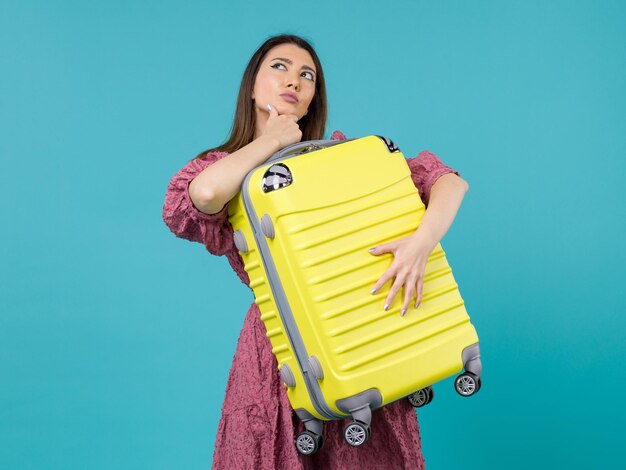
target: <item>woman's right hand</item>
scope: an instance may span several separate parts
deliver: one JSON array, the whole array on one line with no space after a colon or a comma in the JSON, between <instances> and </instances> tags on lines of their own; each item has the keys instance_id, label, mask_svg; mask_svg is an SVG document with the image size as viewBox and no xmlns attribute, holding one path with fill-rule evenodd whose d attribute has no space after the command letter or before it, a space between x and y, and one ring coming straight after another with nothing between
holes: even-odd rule
<instances>
[{"instance_id":1,"label":"woman's right hand","mask_svg":"<svg viewBox=\"0 0 626 470\"><path fill-rule=\"evenodd\" d=\"M291 144L299 142L302 137L302 132L297 123L298 119L296 115L289 114L279 115L273 106L268 109L269 115L263 133L250 143L232 153L226 158L222 158L202 170L191 182L189 186L189 195L195 207L206 214L213 214L218 212L240 191L243 180L249 171L263 163L277 151Z\"/></svg>"},{"instance_id":2,"label":"woman's right hand","mask_svg":"<svg viewBox=\"0 0 626 470\"><path fill-rule=\"evenodd\" d=\"M299 118L293 114L287 114L279 115L275 107L268 104L269 112L269 117L266 123L264 131L261 135L272 139L278 143L280 149L300 141L302 137L302 133L297 122Z\"/></svg>"}]
</instances>

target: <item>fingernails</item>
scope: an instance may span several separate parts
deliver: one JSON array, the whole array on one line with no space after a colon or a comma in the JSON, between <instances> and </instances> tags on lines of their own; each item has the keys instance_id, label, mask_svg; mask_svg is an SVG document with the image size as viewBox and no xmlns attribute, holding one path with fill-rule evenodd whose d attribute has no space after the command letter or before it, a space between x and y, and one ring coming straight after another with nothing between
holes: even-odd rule
<instances>
[{"instance_id":1,"label":"fingernails","mask_svg":"<svg viewBox=\"0 0 626 470\"><path fill-rule=\"evenodd\" d=\"M415 304L415 308L419 308L418 307L421 303L422 302L418 302Z\"/></svg>"},{"instance_id":2,"label":"fingernails","mask_svg":"<svg viewBox=\"0 0 626 470\"><path fill-rule=\"evenodd\" d=\"M270 111L271 113L272 107L269 103L267 106L268 111Z\"/></svg>"},{"instance_id":3,"label":"fingernails","mask_svg":"<svg viewBox=\"0 0 626 470\"><path fill-rule=\"evenodd\" d=\"M377 248L372 248L368 250L370 253L375 251L376 249Z\"/></svg>"},{"instance_id":4,"label":"fingernails","mask_svg":"<svg viewBox=\"0 0 626 470\"><path fill-rule=\"evenodd\" d=\"M406 314L407 310L408 309L404 308L401 310L401 316L404 316Z\"/></svg>"},{"instance_id":5,"label":"fingernails","mask_svg":"<svg viewBox=\"0 0 626 470\"><path fill-rule=\"evenodd\" d=\"M384 310L387 311L389 307L390 306L386 303L384 306Z\"/></svg>"},{"instance_id":6,"label":"fingernails","mask_svg":"<svg viewBox=\"0 0 626 470\"><path fill-rule=\"evenodd\" d=\"M374 288L369 292L372 294L376 294L377 290Z\"/></svg>"}]
</instances>

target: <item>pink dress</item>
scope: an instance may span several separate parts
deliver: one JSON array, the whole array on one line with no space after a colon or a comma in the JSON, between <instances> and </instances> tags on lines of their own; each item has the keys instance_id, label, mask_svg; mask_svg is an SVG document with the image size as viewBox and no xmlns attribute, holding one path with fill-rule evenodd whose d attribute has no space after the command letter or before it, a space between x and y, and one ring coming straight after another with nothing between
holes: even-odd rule
<instances>
[{"instance_id":1,"label":"pink dress","mask_svg":"<svg viewBox=\"0 0 626 470\"><path fill-rule=\"evenodd\" d=\"M363 447L354 448L345 443L343 436L344 421L324 422L324 446L313 456L301 456L295 448L294 438L303 429L303 425L292 410L277 369L277 364L257 306L253 302L245 317L229 376L213 455L213 469L235 470L242 469L266 470L285 469L424 469L424 463L416 410L404 399L373 412L371 438ZM188 185L194 177L209 165L226 156L226 152L208 152L203 158L190 161L172 179L168 187L163 210L163 219L175 236L204 244L207 250L214 255L226 255L230 264L243 283L249 287L249 279L240 256L234 245L232 228L228 221L226 207L216 214L207 215L194 208L188 193ZM413 180L424 202L428 203L431 187L440 176L455 171L445 165L432 153L423 150L416 158L407 160ZM347 139L341 132L337 131L331 137L334 141Z\"/></svg>"}]
</instances>

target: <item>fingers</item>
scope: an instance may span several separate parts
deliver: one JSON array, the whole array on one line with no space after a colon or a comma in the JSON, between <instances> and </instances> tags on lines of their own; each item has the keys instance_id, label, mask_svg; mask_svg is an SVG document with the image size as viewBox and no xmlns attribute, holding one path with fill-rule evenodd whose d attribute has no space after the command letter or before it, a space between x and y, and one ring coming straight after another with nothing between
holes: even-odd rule
<instances>
[{"instance_id":1,"label":"fingers","mask_svg":"<svg viewBox=\"0 0 626 470\"><path fill-rule=\"evenodd\" d=\"M392 269L388 269L379 279L376 283L371 291L371 294L376 294L386 283L388 281L394 277L396 272Z\"/></svg>"},{"instance_id":2,"label":"fingers","mask_svg":"<svg viewBox=\"0 0 626 470\"><path fill-rule=\"evenodd\" d=\"M417 309L420 304L422 299L423 287L423 278L421 277L417 279L416 288L416 296L415 309L416 307Z\"/></svg>"},{"instance_id":3,"label":"fingers","mask_svg":"<svg viewBox=\"0 0 626 470\"><path fill-rule=\"evenodd\" d=\"M275 107L270 104L267 105L267 106L269 113L269 117L272 118L278 116L278 112Z\"/></svg>"},{"instance_id":4,"label":"fingers","mask_svg":"<svg viewBox=\"0 0 626 470\"><path fill-rule=\"evenodd\" d=\"M415 301L414 308L418 308L421 302L423 289L423 275L417 275L413 273L404 273L396 272L396 269L392 265L381 277L376 283L370 294L375 294L380 291L385 284L391 279L395 279L387 296L383 307L386 312L391 306L396 296L404 286L404 291L403 304L400 313L403 317L408 310L412 300L415 296Z\"/></svg>"},{"instance_id":5,"label":"fingers","mask_svg":"<svg viewBox=\"0 0 626 470\"><path fill-rule=\"evenodd\" d=\"M400 289L404 288L403 302L400 313L403 317L406 314L411 304L411 300L415 297L415 301L414 308L417 308L421 302L423 286L423 280L420 278L408 277L401 274L396 275L392 270L387 270L375 285L371 292L373 294L377 293L387 281L391 279L395 276L395 279L387 296L383 308L386 312L391 306L396 296L400 291Z\"/></svg>"},{"instance_id":6,"label":"fingers","mask_svg":"<svg viewBox=\"0 0 626 470\"><path fill-rule=\"evenodd\" d=\"M279 116L278 111L276 107L268 103L267 108L269 113L269 117L272 118ZM281 116L285 116L285 118L293 121L296 122L299 120L298 116L294 114L282 114L284 115L279 115Z\"/></svg>"},{"instance_id":7,"label":"fingers","mask_svg":"<svg viewBox=\"0 0 626 470\"><path fill-rule=\"evenodd\" d=\"M264 130L263 135L274 137L277 141L280 148L286 147L286 146L300 141L302 137L302 132L298 125L298 116L291 114L285 114L281 115L276 107L268 103L266 108L269 114L269 116Z\"/></svg>"},{"instance_id":8,"label":"fingers","mask_svg":"<svg viewBox=\"0 0 626 470\"><path fill-rule=\"evenodd\" d=\"M424 274L427 260L427 255L424 250L420 250L420 246L415 247L414 239L405 238L379 245L369 250L372 255L377 256L387 253L393 254L393 262L376 283L370 293L375 294L380 291L387 281L395 279L385 300L384 309L388 311L400 289L404 287L404 292L401 310L401 315L405 315L411 304L411 300L415 297L415 309L421 304L422 298Z\"/></svg>"},{"instance_id":9,"label":"fingers","mask_svg":"<svg viewBox=\"0 0 626 470\"><path fill-rule=\"evenodd\" d=\"M388 243L379 245L370 249L369 250L370 253L377 256L381 254L388 253L392 253L396 246L392 241L392 243Z\"/></svg>"},{"instance_id":10,"label":"fingers","mask_svg":"<svg viewBox=\"0 0 626 470\"><path fill-rule=\"evenodd\" d=\"M395 297L400 290L404 283L404 278L399 275L396 278L385 301L384 307L383 307L385 311L389 309L392 304Z\"/></svg>"},{"instance_id":11,"label":"fingers","mask_svg":"<svg viewBox=\"0 0 626 470\"><path fill-rule=\"evenodd\" d=\"M388 310L393 301L395 295L401 286L403 284L397 285L398 279L395 265L392 263L389 269L383 273L383 274L375 284L370 294L375 294L390 280L396 277L396 280L392 286L392 288L387 298L384 306L384 310ZM372 254L376 256L386 253L389 253L393 251L393 243L379 245L368 250Z\"/></svg>"},{"instance_id":12,"label":"fingers","mask_svg":"<svg viewBox=\"0 0 626 470\"><path fill-rule=\"evenodd\" d=\"M415 282L407 282L404 289L404 302L400 312L401 316L405 315L409 307L411 300L415 293Z\"/></svg>"}]
</instances>

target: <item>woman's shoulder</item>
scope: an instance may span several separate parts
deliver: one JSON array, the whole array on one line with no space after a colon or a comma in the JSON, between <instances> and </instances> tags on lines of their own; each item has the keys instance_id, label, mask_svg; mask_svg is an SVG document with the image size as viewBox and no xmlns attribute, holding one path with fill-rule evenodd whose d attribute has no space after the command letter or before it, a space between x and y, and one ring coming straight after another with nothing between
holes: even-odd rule
<instances>
[{"instance_id":1,"label":"woman's shoulder","mask_svg":"<svg viewBox=\"0 0 626 470\"><path fill-rule=\"evenodd\" d=\"M341 131L337 130L335 130L331 135L330 139L333 140L347 140L347 138Z\"/></svg>"}]
</instances>

